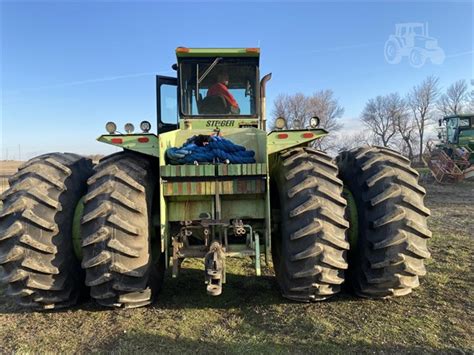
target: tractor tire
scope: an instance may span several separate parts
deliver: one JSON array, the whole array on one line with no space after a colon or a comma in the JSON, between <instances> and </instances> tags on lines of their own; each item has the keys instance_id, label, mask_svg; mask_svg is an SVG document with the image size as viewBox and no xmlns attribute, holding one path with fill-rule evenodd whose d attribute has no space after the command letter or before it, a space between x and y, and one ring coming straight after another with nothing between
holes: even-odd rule
<instances>
[{"instance_id":1,"label":"tractor tire","mask_svg":"<svg viewBox=\"0 0 474 355\"><path fill-rule=\"evenodd\" d=\"M427 246L427 239L432 236L427 227L427 218L431 213L424 205L425 189L418 184L418 172L409 166L411 161L391 149L379 147L363 147L340 153L337 160L341 178L353 197L353 204L349 203L348 210L355 208L358 216L351 224L351 228L355 228L356 237L350 238L351 249L349 255L349 276L354 290L359 296L373 298L387 298L406 295L419 285L419 277L426 274L423 260L430 256Z\"/></svg>"},{"instance_id":2,"label":"tractor tire","mask_svg":"<svg viewBox=\"0 0 474 355\"><path fill-rule=\"evenodd\" d=\"M84 277L79 261L74 254L72 235L72 226L75 209L79 201L86 191L86 180L92 173L92 160L73 154L67 153L52 153L37 157L25 163L9 180L10 188L2 194L3 208L0 214L0 281L7 286L5 295L13 297L20 306L38 310L54 309L67 307L76 304L83 287Z\"/></svg>"},{"instance_id":3,"label":"tractor tire","mask_svg":"<svg viewBox=\"0 0 474 355\"><path fill-rule=\"evenodd\" d=\"M86 285L90 287L90 294L100 305L119 308L134 308L150 304L160 289L164 273L164 255L157 251L158 258L152 258L152 244L157 238L159 247L159 237L153 238L154 228L152 224L154 192L158 177L154 172L152 159L134 152L121 152L107 157L95 167L95 173L88 181L88 192L84 200L84 212L81 222L82 247L83 253L82 267L86 270Z\"/></svg>"},{"instance_id":4,"label":"tractor tire","mask_svg":"<svg viewBox=\"0 0 474 355\"><path fill-rule=\"evenodd\" d=\"M277 280L283 297L300 302L306 302L323 300L339 292L344 279L344 271L348 266L346 255L349 246L345 232L349 225L344 216L346 201L342 196L343 186L342 181L337 177L338 173L337 167L329 156L312 148L295 148L280 154L275 175L276 191L271 194L279 200L272 201L272 206L279 206L280 213L278 231L272 234L272 255Z\"/></svg>"}]
</instances>

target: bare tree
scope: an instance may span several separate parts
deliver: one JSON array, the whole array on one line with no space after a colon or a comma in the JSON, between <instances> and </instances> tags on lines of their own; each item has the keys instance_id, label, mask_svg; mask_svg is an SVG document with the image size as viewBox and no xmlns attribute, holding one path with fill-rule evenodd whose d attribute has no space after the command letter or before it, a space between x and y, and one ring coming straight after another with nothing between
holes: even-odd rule
<instances>
[{"instance_id":1,"label":"bare tree","mask_svg":"<svg viewBox=\"0 0 474 355\"><path fill-rule=\"evenodd\" d=\"M363 131L358 131L350 133L341 133L337 134L334 138L334 146L332 150L331 148L331 153L337 154L337 153L355 148L366 145L370 145L375 144L373 134L370 130L361 130Z\"/></svg>"},{"instance_id":2,"label":"bare tree","mask_svg":"<svg viewBox=\"0 0 474 355\"><path fill-rule=\"evenodd\" d=\"M405 107L405 112L401 115L396 118L395 123L398 132L401 140L399 147L399 150L403 153L401 154L407 155L410 160L413 160L415 155L414 152L415 145L418 143L417 126L412 117L406 111L406 105Z\"/></svg>"},{"instance_id":3,"label":"bare tree","mask_svg":"<svg viewBox=\"0 0 474 355\"><path fill-rule=\"evenodd\" d=\"M441 95L438 101L438 110L446 116L456 114L460 114L463 110L469 103L469 95L468 88L467 84L465 80L458 80L449 86L444 94Z\"/></svg>"},{"instance_id":4,"label":"bare tree","mask_svg":"<svg viewBox=\"0 0 474 355\"><path fill-rule=\"evenodd\" d=\"M375 137L376 142L379 141L383 146L388 147L390 142L397 132L396 121L401 114L402 116L404 109L404 102L396 92L385 96L378 96L368 101L362 113L362 118L361 116L362 123L372 131Z\"/></svg>"},{"instance_id":5,"label":"bare tree","mask_svg":"<svg viewBox=\"0 0 474 355\"><path fill-rule=\"evenodd\" d=\"M277 96L274 102L274 106L272 114L273 118L272 127L274 124L274 122L277 117L283 117L286 119L288 128L297 129L305 128L305 121L309 119L308 102L308 97L301 93L297 93L293 95L281 94Z\"/></svg>"},{"instance_id":6,"label":"bare tree","mask_svg":"<svg viewBox=\"0 0 474 355\"><path fill-rule=\"evenodd\" d=\"M405 100L400 97L398 93L387 95L386 102L388 115L393 119L393 123L395 127L396 133L394 136L396 148L411 160L414 158L414 147L418 142L417 127L412 116L409 115L408 105Z\"/></svg>"},{"instance_id":7,"label":"bare tree","mask_svg":"<svg viewBox=\"0 0 474 355\"><path fill-rule=\"evenodd\" d=\"M274 120L278 117L284 117L287 121L288 128L295 129L309 128L309 121L311 117L316 116L320 117L320 127L331 132L339 131L343 126L339 121L344 112L344 108L339 103L332 90L322 90L312 94L311 96L307 96L301 93L297 93L293 95L283 94L278 95L274 102L274 107L272 112L273 122L270 126L274 125ZM325 150L330 148L334 144L326 136L314 143L318 148Z\"/></svg>"},{"instance_id":8,"label":"bare tree","mask_svg":"<svg viewBox=\"0 0 474 355\"><path fill-rule=\"evenodd\" d=\"M438 83L439 79L433 76L429 76L419 85L413 87L407 96L407 103L410 110L418 132L419 146L419 158L421 163L423 151L424 136L426 127L432 123L432 115L434 111L436 100L439 95Z\"/></svg>"},{"instance_id":9,"label":"bare tree","mask_svg":"<svg viewBox=\"0 0 474 355\"><path fill-rule=\"evenodd\" d=\"M321 127L331 132L335 132L340 130L342 128L342 124L338 120L344 113L344 108L340 105L338 101L334 96L333 90L322 90L313 94L309 99L309 107L311 116L318 116L321 120Z\"/></svg>"},{"instance_id":10,"label":"bare tree","mask_svg":"<svg viewBox=\"0 0 474 355\"><path fill-rule=\"evenodd\" d=\"M468 107L467 111L471 113L474 112L474 79L471 79L470 83L471 87L471 89L469 93L468 94Z\"/></svg>"}]
</instances>

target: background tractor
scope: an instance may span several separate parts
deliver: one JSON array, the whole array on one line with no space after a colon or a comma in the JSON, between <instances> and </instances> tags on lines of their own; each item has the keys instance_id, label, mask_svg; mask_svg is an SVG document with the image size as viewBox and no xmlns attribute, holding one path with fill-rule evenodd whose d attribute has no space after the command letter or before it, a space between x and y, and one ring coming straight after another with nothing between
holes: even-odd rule
<instances>
[{"instance_id":1,"label":"background tractor","mask_svg":"<svg viewBox=\"0 0 474 355\"><path fill-rule=\"evenodd\" d=\"M219 49L178 47L177 51L176 78L157 76L157 134L151 133L151 123L143 121L137 134L132 124L125 125L125 133L119 133L113 121L106 124L107 133L97 140L122 148L121 152L106 157L94 166L89 159L73 154L48 154L28 160L10 180L10 187L2 196L4 207L0 215L0 252L1 280L6 286L6 293L22 305L37 309L59 308L74 304L86 286L91 296L101 305L113 307L138 307L151 303L157 295L167 269L177 278L184 258L201 258L204 262L203 280L209 295L216 296L222 293L226 277L226 259L230 257L249 257L258 276L262 261L273 264L277 281L283 297L304 302L323 300L339 292L344 281L350 282L358 296L384 298L408 294L419 285L419 277L425 274L423 260L429 257L427 241L431 235L426 222L429 212L423 202L425 191L418 183L418 172L410 167L410 161L393 150L377 147L363 147L341 153L335 161L326 154L310 147L312 142L329 133L317 127L318 118L311 119L311 127L304 130L287 130L284 118L276 119L276 130L267 133L265 95L269 75L259 78L259 48ZM238 104L238 110L220 95L208 95L222 73L228 73L228 89Z\"/></svg>"},{"instance_id":2,"label":"background tractor","mask_svg":"<svg viewBox=\"0 0 474 355\"><path fill-rule=\"evenodd\" d=\"M454 182L459 181L465 178L469 179L474 178L474 170L472 166L474 163L474 114L451 115L439 120L439 130L438 137L439 141L429 140L425 151L424 160L430 169L435 179L439 182Z\"/></svg>"},{"instance_id":3,"label":"background tractor","mask_svg":"<svg viewBox=\"0 0 474 355\"><path fill-rule=\"evenodd\" d=\"M402 57L408 57L411 65L417 68L422 67L428 58L433 63L438 65L444 63L445 55L443 49L439 47L436 39L428 35L428 25L421 23L401 23L396 25L396 30L394 35L390 35L385 44L384 52L386 61L391 64L397 64L401 62Z\"/></svg>"}]
</instances>

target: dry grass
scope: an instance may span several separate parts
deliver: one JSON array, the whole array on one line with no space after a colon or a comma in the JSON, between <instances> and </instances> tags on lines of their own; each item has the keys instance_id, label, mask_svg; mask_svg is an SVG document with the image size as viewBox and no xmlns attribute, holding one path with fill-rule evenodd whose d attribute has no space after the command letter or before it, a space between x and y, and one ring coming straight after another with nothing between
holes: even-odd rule
<instances>
[{"instance_id":1,"label":"dry grass","mask_svg":"<svg viewBox=\"0 0 474 355\"><path fill-rule=\"evenodd\" d=\"M253 277L250 260L232 260L223 296L211 298L206 295L203 280L202 263L198 261L185 261L183 274L177 279L167 278L158 302L151 307L132 310L104 310L87 301L67 311L42 313L25 312L7 300L0 289L0 352L7 352L82 352L97 351L101 352L192 353L302 353L313 352L348 353L399 353L444 352L461 353L474 351L473 282L472 270L474 246L473 242L474 182L450 186L428 185L427 205L433 210L430 225L434 233L431 242L432 259L427 263L428 275L421 281L421 287L409 296L392 300L378 301L356 298L347 291L329 301L313 304L298 304L281 299L270 268L263 269L266 276L259 278Z\"/></svg>"},{"instance_id":2,"label":"dry grass","mask_svg":"<svg viewBox=\"0 0 474 355\"><path fill-rule=\"evenodd\" d=\"M18 167L24 162L20 161L6 161L2 160L4 161L0 161L0 194L8 188L8 176L12 175L17 172Z\"/></svg>"},{"instance_id":3,"label":"dry grass","mask_svg":"<svg viewBox=\"0 0 474 355\"><path fill-rule=\"evenodd\" d=\"M0 176L6 176L14 174L22 163L25 163L22 161L18 161L2 160L4 161L0 161Z\"/></svg>"}]
</instances>

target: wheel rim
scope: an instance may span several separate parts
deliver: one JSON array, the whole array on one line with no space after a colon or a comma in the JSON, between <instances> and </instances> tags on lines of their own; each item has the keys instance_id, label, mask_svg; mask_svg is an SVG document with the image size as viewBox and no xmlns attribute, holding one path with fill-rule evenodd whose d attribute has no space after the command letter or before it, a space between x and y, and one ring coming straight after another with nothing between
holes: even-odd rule
<instances>
[{"instance_id":1,"label":"wheel rim","mask_svg":"<svg viewBox=\"0 0 474 355\"><path fill-rule=\"evenodd\" d=\"M359 235L358 230L359 229L358 222L358 216L357 205L354 197L350 190L344 185L343 192L343 197L347 200L346 214L345 212L346 217L349 221L350 225L347 231L349 240L350 247L351 252L352 251L356 250L358 242Z\"/></svg>"},{"instance_id":2,"label":"wheel rim","mask_svg":"<svg viewBox=\"0 0 474 355\"><path fill-rule=\"evenodd\" d=\"M75 208L74 213L72 227L72 237L74 254L78 260L82 260L81 234L81 219L83 214L84 206L84 197L82 197L77 204Z\"/></svg>"}]
</instances>

